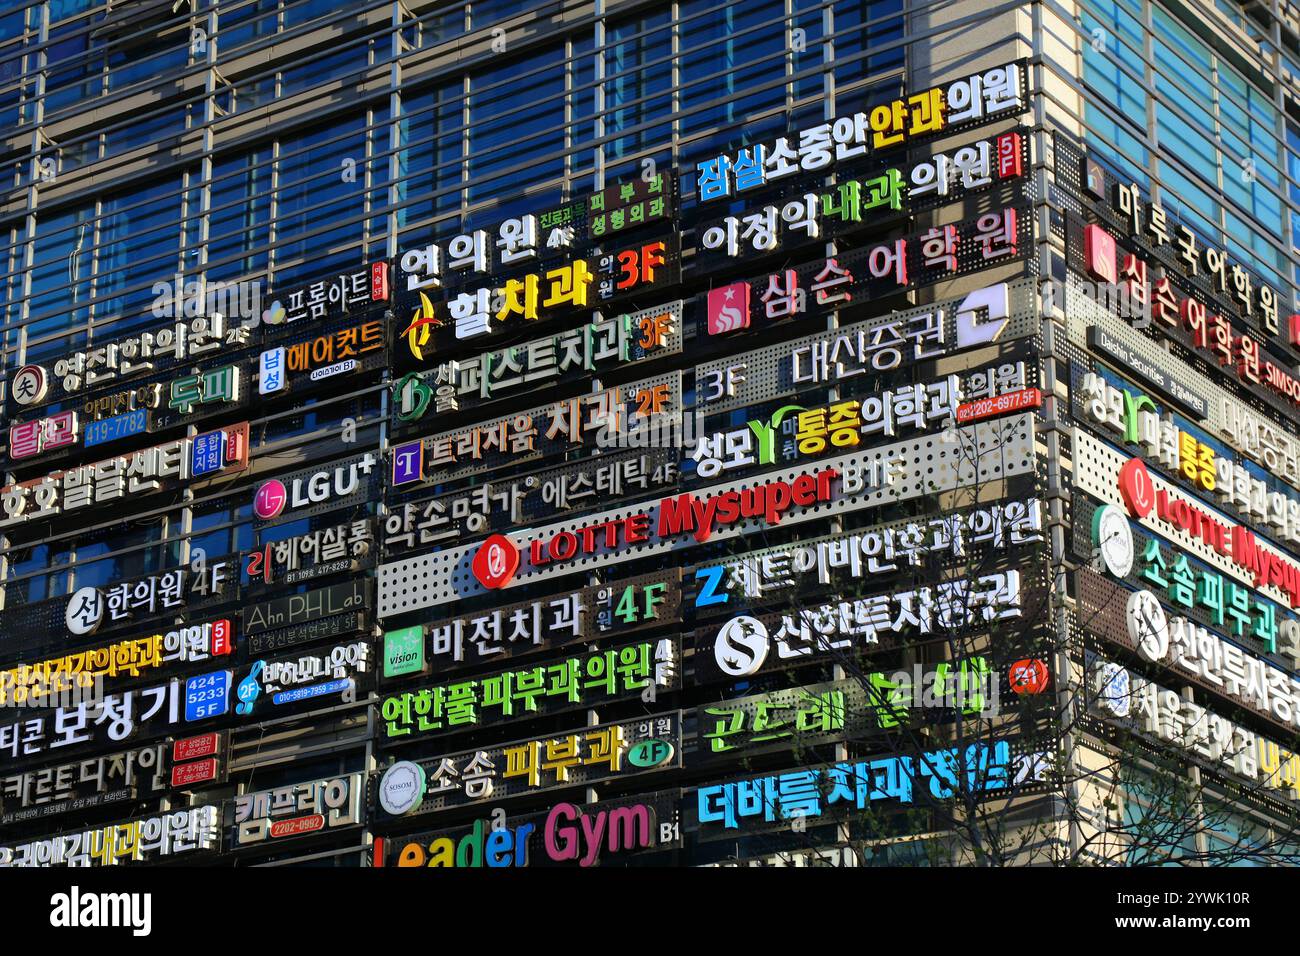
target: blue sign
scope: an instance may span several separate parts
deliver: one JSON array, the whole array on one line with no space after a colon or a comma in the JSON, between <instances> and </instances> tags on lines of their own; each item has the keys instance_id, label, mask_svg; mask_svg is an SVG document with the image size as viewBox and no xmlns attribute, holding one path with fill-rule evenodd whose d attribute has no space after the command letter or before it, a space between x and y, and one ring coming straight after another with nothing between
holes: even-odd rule
<instances>
[{"instance_id":1,"label":"blue sign","mask_svg":"<svg viewBox=\"0 0 1300 956\"><path fill-rule=\"evenodd\" d=\"M237 691L239 702L236 706L236 713L242 715L251 714L261 690L261 685L258 678L265 665L265 661L259 660L253 664L248 675L240 681Z\"/></svg>"},{"instance_id":2,"label":"blue sign","mask_svg":"<svg viewBox=\"0 0 1300 956\"><path fill-rule=\"evenodd\" d=\"M393 451L392 485L397 486L419 480L422 476L423 454L423 441L416 441L396 446Z\"/></svg>"},{"instance_id":3,"label":"blue sign","mask_svg":"<svg viewBox=\"0 0 1300 956\"><path fill-rule=\"evenodd\" d=\"M191 722L227 714L229 706L229 694L232 676L232 672L227 670L208 673L187 679L185 687L185 721Z\"/></svg>"},{"instance_id":4,"label":"blue sign","mask_svg":"<svg viewBox=\"0 0 1300 956\"><path fill-rule=\"evenodd\" d=\"M87 425L84 435L83 444L88 447L147 432L148 422L148 412L145 408L132 411L100 421L93 422Z\"/></svg>"},{"instance_id":5,"label":"blue sign","mask_svg":"<svg viewBox=\"0 0 1300 956\"><path fill-rule=\"evenodd\" d=\"M272 696L272 702L276 705L284 704L333 693L341 693L347 690L353 683L351 677L310 686L310 687L277 693Z\"/></svg>"},{"instance_id":6,"label":"blue sign","mask_svg":"<svg viewBox=\"0 0 1300 956\"><path fill-rule=\"evenodd\" d=\"M196 477L220 470L223 462L225 435L224 431L216 431L197 436L193 441L192 449L191 476Z\"/></svg>"}]
</instances>

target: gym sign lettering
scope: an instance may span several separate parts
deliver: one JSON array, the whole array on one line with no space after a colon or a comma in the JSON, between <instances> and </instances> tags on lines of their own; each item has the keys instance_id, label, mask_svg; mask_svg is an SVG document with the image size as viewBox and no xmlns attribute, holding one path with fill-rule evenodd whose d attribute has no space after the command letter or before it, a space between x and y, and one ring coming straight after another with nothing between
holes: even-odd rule
<instances>
[{"instance_id":1,"label":"gym sign lettering","mask_svg":"<svg viewBox=\"0 0 1300 956\"><path fill-rule=\"evenodd\" d=\"M507 819L502 827L490 820L478 819L470 826L393 840L393 865L399 867L425 867L496 868L559 865L596 866L609 857L619 857L638 852L673 849L680 846L680 829L676 813L681 791L661 791L634 798L581 805L565 802L557 803L547 811ZM383 865L381 856L375 865Z\"/></svg>"}]
</instances>

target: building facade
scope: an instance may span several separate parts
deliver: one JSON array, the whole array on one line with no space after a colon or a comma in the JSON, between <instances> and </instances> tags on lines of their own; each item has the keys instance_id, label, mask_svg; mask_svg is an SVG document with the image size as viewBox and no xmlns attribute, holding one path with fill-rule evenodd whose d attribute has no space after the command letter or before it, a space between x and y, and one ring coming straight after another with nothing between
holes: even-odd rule
<instances>
[{"instance_id":1,"label":"building facade","mask_svg":"<svg viewBox=\"0 0 1300 956\"><path fill-rule=\"evenodd\" d=\"M888 0L491 0L445 3L392 0L15 0L0 11L0 316L5 420L0 515L0 864L451 866L1291 863L1300 852L1300 622L1300 12L1293 4L1150 0L985 3Z\"/></svg>"}]
</instances>

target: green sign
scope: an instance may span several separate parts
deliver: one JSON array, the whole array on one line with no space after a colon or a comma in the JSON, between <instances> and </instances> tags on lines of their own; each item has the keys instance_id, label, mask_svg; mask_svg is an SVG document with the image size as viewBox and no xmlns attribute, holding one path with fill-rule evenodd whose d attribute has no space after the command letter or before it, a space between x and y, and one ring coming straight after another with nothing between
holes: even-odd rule
<instances>
[{"instance_id":1,"label":"green sign","mask_svg":"<svg viewBox=\"0 0 1300 956\"><path fill-rule=\"evenodd\" d=\"M383 674L386 678L423 672L425 668L424 641L423 627L417 625L385 633L384 638L383 663Z\"/></svg>"}]
</instances>

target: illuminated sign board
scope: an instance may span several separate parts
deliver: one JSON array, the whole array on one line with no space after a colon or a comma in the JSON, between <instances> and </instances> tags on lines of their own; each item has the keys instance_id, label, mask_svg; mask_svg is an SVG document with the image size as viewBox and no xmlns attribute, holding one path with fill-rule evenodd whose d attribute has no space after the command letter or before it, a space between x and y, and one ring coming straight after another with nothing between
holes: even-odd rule
<instances>
[{"instance_id":1,"label":"illuminated sign board","mask_svg":"<svg viewBox=\"0 0 1300 956\"><path fill-rule=\"evenodd\" d=\"M247 607L243 612L243 628L246 635L253 636L269 630L296 625L350 611L368 609L370 605L370 581L366 578L359 578L341 584L276 599Z\"/></svg>"},{"instance_id":2,"label":"illuminated sign board","mask_svg":"<svg viewBox=\"0 0 1300 956\"><path fill-rule=\"evenodd\" d=\"M124 640L105 646L77 651L29 665L24 664L0 672L0 705L12 702L16 704L34 703L46 696L70 690L74 686L89 687L95 678L139 677L149 671L173 663L184 663L207 660L212 657L232 654L236 648L233 630L230 620L223 619L208 623L177 627L164 633Z\"/></svg>"},{"instance_id":3,"label":"illuminated sign board","mask_svg":"<svg viewBox=\"0 0 1300 956\"><path fill-rule=\"evenodd\" d=\"M450 732L514 719L530 719L539 715L582 707L594 707L598 702L675 689L678 683L679 655L675 639L649 640L565 658L553 663L498 672L449 684L391 695L381 700L380 709L386 742L443 732Z\"/></svg>"},{"instance_id":4,"label":"illuminated sign board","mask_svg":"<svg viewBox=\"0 0 1300 956\"><path fill-rule=\"evenodd\" d=\"M837 810L864 811L881 799L906 805L916 802L921 789L921 801L948 800L960 796L994 797L1023 783L1041 764L1025 755L1013 755L1008 741L997 741L990 746L984 743L927 752L913 756L884 756L868 760L843 762L825 768L808 768L741 781L701 786L697 792L697 816L702 831L715 827L736 831L754 822L769 824L798 817L811 818L834 814Z\"/></svg>"},{"instance_id":5,"label":"illuminated sign board","mask_svg":"<svg viewBox=\"0 0 1300 956\"><path fill-rule=\"evenodd\" d=\"M157 492L186 481L218 472L242 471L248 464L248 426L246 422L190 438L184 438L91 464L82 465L0 489L0 528L81 511L86 508L117 507L126 499Z\"/></svg>"},{"instance_id":6,"label":"illuminated sign board","mask_svg":"<svg viewBox=\"0 0 1300 956\"><path fill-rule=\"evenodd\" d=\"M159 815L41 839L15 846L0 847L0 867L105 866L126 862L152 860L218 848L220 839L220 815L217 807L208 805L173 811Z\"/></svg>"},{"instance_id":7,"label":"illuminated sign board","mask_svg":"<svg viewBox=\"0 0 1300 956\"><path fill-rule=\"evenodd\" d=\"M681 573L677 568L574 590L563 594L495 607L427 625L429 660L441 670L498 659L512 659L525 654L613 634L620 635L645 627L671 623L679 619L681 596Z\"/></svg>"},{"instance_id":8,"label":"illuminated sign board","mask_svg":"<svg viewBox=\"0 0 1300 956\"><path fill-rule=\"evenodd\" d=\"M329 574L344 571L358 570L362 561L374 554L373 523L368 517L297 535L281 541L263 542L259 549L245 555L244 572L251 583L271 584L275 583L296 584Z\"/></svg>"},{"instance_id":9,"label":"illuminated sign board","mask_svg":"<svg viewBox=\"0 0 1300 956\"><path fill-rule=\"evenodd\" d=\"M163 792L167 781L166 757L168 749L166 743L156 743L121 752L84 759L57 766L0 777L0 803L3 809L0 821L7 824L48 816L86 807L96 806Z\"/></svg>"},{"instance_id":10,"label":"illuminated sign board","mask_svg":"<svg viewBox=\"0 0 1300 956\"><path fill-rule=\"evenodd\" d=\"M543 338L466 358L445 361L429 372L407 374L393 383L396 418L403 423L421 421L427 414L442 415L517 394L529 392L596 373L680 353L682 338L682 304L680 300L659 307L599 320ZM426 357L431 360L440 357L434 352Z\"/></svg>"},{"instance_id":11,"label":"illuminated sign board","mask_svg":"<svg viewBox=\"0 0 1300 956\"><path fill-rule=\"evenodd\" d=\"M492 531L503 531L509 528L661 488L676 487L679 477L676 448L652 448L640 453L635 449L603 453L599 456L524 474L477 484L464 490L428 497L418 494L391 505L384 521L384 552L389 558L416 547L451 543ZM395 449L395 461L401 457Z\"/></svg>"},{"instance_id":12,"label":"illuminated sign board","mask_svg":"<svg viewBox=\"0 0 1300 956\"><path fill-rule=\"evenodd\" d=\"M363 821L364 776L361 772L295 784L239 795L228 805L233 848L316 833L329 832L358 825Z\"/></svg>"},{"instance_id":13,"label":"illuminated sign board","mask_svg":"<svg viewBox=\"0 0 1300 956\"><path fill-rule=\"evenodd\" d=\"M676 711L620 722L416 761L425 772L425 792L417 810L409 811L405 816L420 815L454 807L479 804L563 788L578 787L682 766L681 713Z\"/></svg>"},{"instance_id":14,"label":"illuminated sign board","mask_svg":"<svg viewBox=\"0 0 1300 956\"><path fill-rule=\"evenodd\" d=\"M849 161L875 151L890 149L921 138L929 138L974 125L1019 114L1028 109L1028 62L1020 59L953 82L908 94L873 108L870 113L861 112L805 128L791 136L761 143L698 163L697 193L700 203L726 198L781 181L785 178L819 172L838 162Z\"/></svg>"},{"instance_id":15,"label":"illuminated sign board","mask_svg":"<svg viewBox=\"0 0 1300 956\"><path fill-rule=\"evenodd\" d=\"M401 486L421 479L446 481L556 455L575 445L605 449L614 447L622 435L636 428L652 429L657 422L671 421L680 414L682 403L681 372L609 388L492 419L465 428L439 433L422 439L422 469L412 474L394 475L393 485Z\"/></svg>"},{"instance_id":16,"label":"illuminated sign board","mask_svg":"<svg viewBox=\"0 0 1300 956\"><path fill-rule=\"evenodd\" d=\"M925 437L901 441L872 452L872 457L932 456L925 481L905 479L880 488L869 487L866 471L871 459L861 452L825 460L817 472L763 482L737 481L684 493L648 506L633 504L590 516L576 532L570 523L540 526L517 541L498 534L475 547L454 547L379 567L379 618L417 610L451 600L537 580L545 575L601 566L687 548L709 540L722 540L759 526L757 522L793 524L885 503L894 505L918 495L978 481L1007 478L1032 471L1035 461L1032 449L1033 415L1027 413L994 422L978 423L953 430L957 446L976 447L979 441L991 442L1002 451L995 466L988 455L940 455L937 440ZM413 562L419 563L419 573L412 578Z\"/></svg>"},{"instance_id":17,"label":"illuminated sign board","mask_svg":"<svg viewBox=\"0 0 1300 956\"><path fill-rule=\"evenodd\" d=\"M673 849L680 846L680 826L676 818L680 791L661 791L636 797L584 805L561 801L545 812L507 818L503 826L494 826L491 820L478 819L470 826L392 840L392 865L399 867L445 867L492 868L559 865L596 866L612 858L615 862L629 854Z\"/></svg>"}]
</instances>

